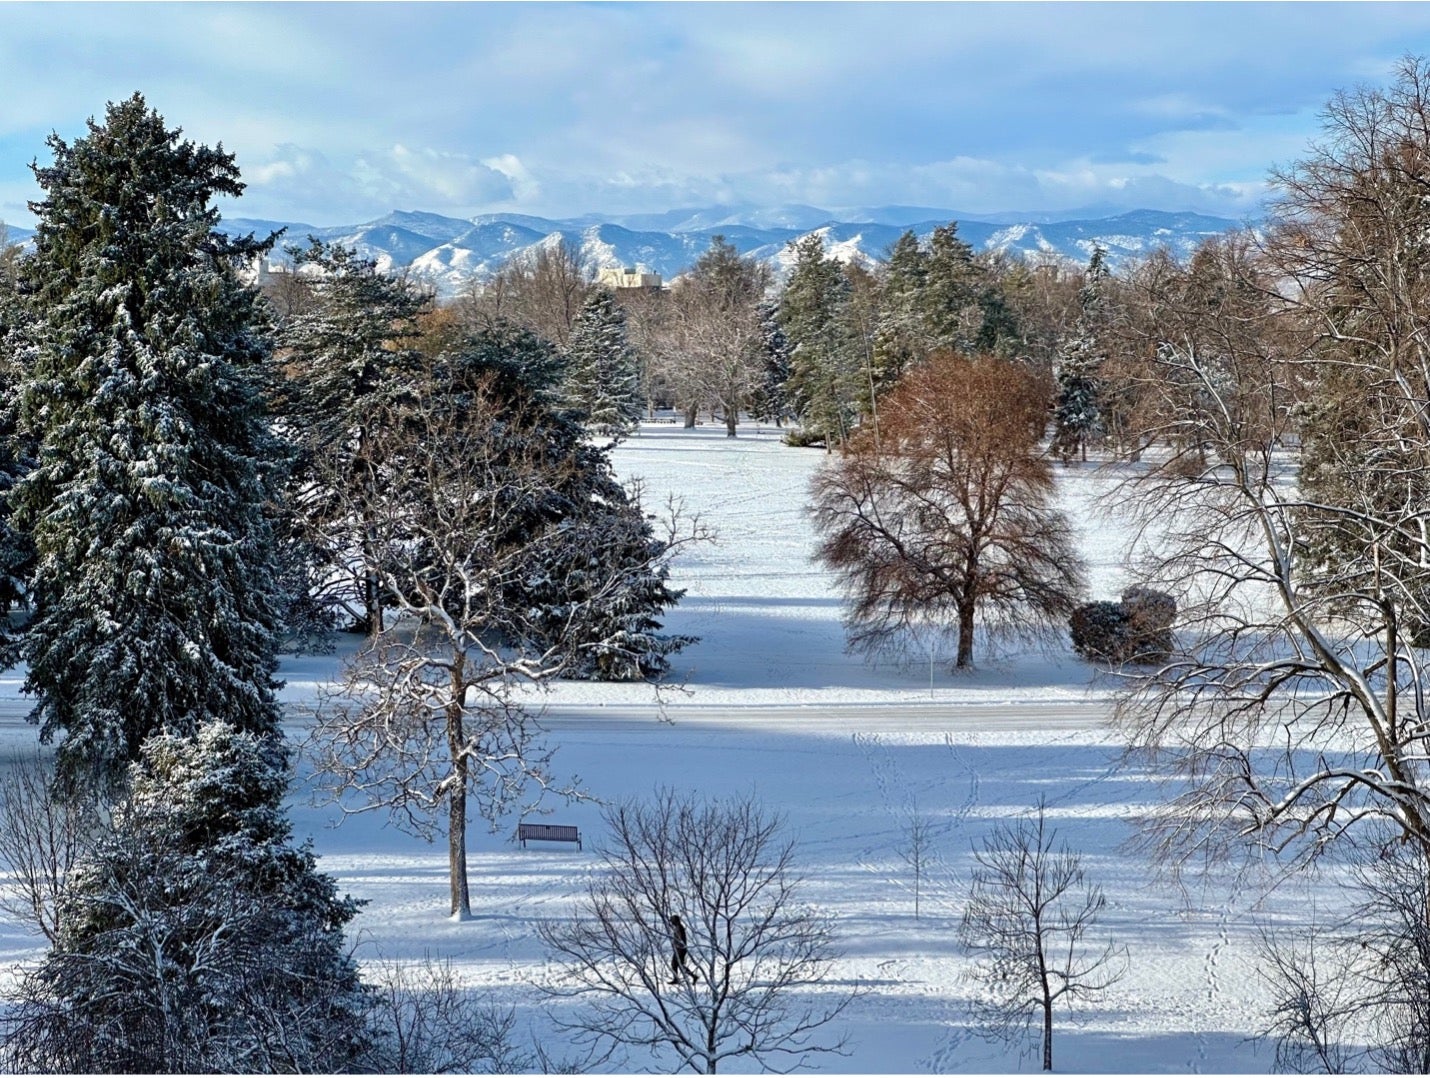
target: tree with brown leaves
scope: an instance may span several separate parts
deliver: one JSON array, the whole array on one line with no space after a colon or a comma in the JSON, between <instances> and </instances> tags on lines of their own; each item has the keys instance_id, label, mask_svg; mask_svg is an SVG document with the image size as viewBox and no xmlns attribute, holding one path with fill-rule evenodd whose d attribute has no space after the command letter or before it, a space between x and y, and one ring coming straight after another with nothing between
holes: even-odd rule
<instances>
[{"instance_id":1,"label":"tree with brown leaves","mask_svg":"<svg viewBox=\"0 0 1430 1078\"><path fill-rule=\"evenodd\" d=\"M1051 504L1054 478L1040 444L1049 412L1050 381L1012 360L941 353L906 375L882 403L879 428L859 430L841 455L819 472L812 484L816 529L824 536L817 557L837 573L850 602L847 618L852 648L869 653L902 650L921 626L956 627L958 669L972 666L976 619L990 632L1027 640L1059 631L1083 587L1083 571L1072 526Z\"/></svg>"}]
</instances>

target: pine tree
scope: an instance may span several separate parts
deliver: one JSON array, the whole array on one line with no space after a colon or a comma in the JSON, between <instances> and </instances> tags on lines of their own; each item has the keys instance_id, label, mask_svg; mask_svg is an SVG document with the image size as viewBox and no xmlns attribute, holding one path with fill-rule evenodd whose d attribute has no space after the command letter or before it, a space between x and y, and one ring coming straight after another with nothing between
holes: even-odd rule
<instances>
[{"instance_id":1,"label":"pine tree","mask_svg":"<svg viewBox=\"0 0 1430 1078\"><path fill-rule=\"evenodd\" d=\"M904 372L928 357L930 338L920 313L921 298L928 278L927 256L912 231L906 231L890 249L881 272L878 322L875 333L873 362L876 382L882 389L893 385Z\"/></svg>"},{"instance_id":2,"label":"pine tree","mask_svg":"<svg viewBox=\"0 0 1430 1078\"><path fill-rule=\"evenodd\" d=\"M6 243L4 225L0 222L0 647L8 650L13 643L8 624L9 613L26 595L28 578L33 566L33 549L28 536L14 526L10 501L14 485L33 466L33 446L20 433L17 422L19 375L29 363L28 327L29 316L22 301L19 285L19 248ZM0 661L8 662L14 655L0 654Z\"/></svg>"},{"instance_id":3,"label":"pine tree","mask_svg":"<svg viewBox=\"0 0 1430 1078\"><path fill-rule=\"evenodd\" d=\"M791 376L791 345L778 320L778 303L764 301L759 306L762 360L760 382L752 403L752 413L759 419L781 425L784 419L792 414L788 383Z\"/></svg>"},{"instance_id":4,"label":"pine tree","mask_svg":"<svg viewBox=\"0 0 1430 1078\"><path fill-rule=\"evenodd\" d=\"M520 550L523 572L503 578L501 607L512 614L503 620L514 644L572 654L564 673L607 680L655 679L669 670L669 656L691 642L691 638L661 635L659 616L684 594L667 586L669 545L657 537L638 496L621 485L610 464L609 447L590 444L578 414L559 406L543 388L540 364L520 361L540 339L500 325L473 335L435 361L429 398L442 402L447 418L437 429L466 430L462 412L481 396L496 403L509 418L491 429L506 441L482 448L490 487L499 491L539 445L544 473L505 517L503 528L483 535L490 554L498 559ZM401 490L401 480L395 476L390 489Z\"/></svg>"},{"instance_id":5,"label":"pine tree","mask_svg":"<svg viewBox=\"0 0 1430 1078\"><path fill-rule=\"evenodd\" d=\"M107 830L73 876L60 902L59 937L44 961L24 978L5 1048L16 1069L60 1072L183 1073L334 1072L362 1068L369 1042L363 989L344 944L342 928L355 914L358 903L338 896L332 879L317 872L309 845L294 846L282 802L287 783L285 756L273 739L253 737L215 721L184 737L161 734L147 739L130 773L129 794L116 807Z\"/></svg>"},{"instance_id":6,"label":"pine tree","mask_svg":"<svg viewBox=\"0 0 1430 1078\"><path fill-rule=\"evenodd\" d=\"M931 350L947 349L967 355L975 353L983 323L979 275L971 247L957 236L957 226L955 222L935 229L929 238L923 283L918 298L918 309Z\"/></svg>"},{"instance_id":7,"label":"pine tree","mask_svg":"<svg viewBox=\"0 0 1430 1078\"><path fill-rule=\"evenodd\" d=\"M806 434L824 441L827 447L845 443L853 428L859 388L855 358L848 337L843 308L849 301L850 285L838 262L825 256L823 238L815 232L790 245L796 260L780 299L779 319L792 347L789 395Z\"/></svg>"},{"instance_id":8,"label":"pine tree","mask_svg":"<svg viewBox=\"0 0 1430 1078\"><path fill-rule=\"evenodd\" d=\"M39 218L35 252L23 269L34 351L21 393L21 420L37 444L37 466L14 491L21 525L32 533L36 550L35 611L22 645L44 738L63 732L58 763L63 779L114 779L151 732L191 733L210 720L266 736L278 729L274 689L277 588L272 570L272 535L262 507L275 495L275 446L265 422L254 372L269 354L256 292L240 283L237 271L267 248L253 238L230 240L217 231L212 197L242 192L232 155L182 140L137 96L108 107L105 120L71 145L52 135L53 165L34 169L46 198L31 206Z\"/></svg>"},{"instance_id":9,"label":"pine tree","mask_svg":"<svg viewBox=\"0 0 1430 1078\"><path fill-rule=\"evenodd\" d=\"M1086 447L1104 434L1100 405L1100 383L1097 372L1100 362L1093 340L1084 334L1066 341L1057 366L1057 393L1054 411L1053 450L1065 464L1077 457L1086 461Z\"/></svg>"},{"instance_id":10,"label":"pine tree","mask_svg":"<svg viewBox=\"0 0 1430 1078\"><path fill-rule=\"evenodd\" d=\"M381 630L382 600L372 561L369 521L352 519L346 512L348 486L375 489L380 482L370 458L376 425L392 414L392 404L408 394L422 364L416 345L419 314L428 306L429 297L410 283L387 274L349 249L311 239L309 248L291 250L296 269L310 274L311 304L282 325L284 377L275 408L285 433L299 450L289 490L294 512L306 527L306 538L327 584L317 585L327 601L351 611L353 631L369 632Z\"/></svg>"},{"instance_id":11,"label":"pine tree","mask_svg":"<svg viewBox=\"0 0 1430 1078\"><path fill-rule=\"evenodd\" d=\"M635 428L643 412L639 362L628 340L625 313L609 290L595 287L589 294L573 326L567 351L567 393L569 401L584 415L587 428L595 433L615 439L623 438Z\"/></svg>"},{"instance_id":12,"label":"pine tree","mask_svg":"<svg viewBox=\"0 0 1430 1078\"><path fill-rule=\"evenodd\" d=\"M1079 316L1069 335L1063 341L1056 364L1057 394L1054 413L1054 429L1051 448L1065 464L1077 456L1086 461L1086 447L1106 434L1102 406L1103 385L1099 374L1103 359L1096 336L1105 316L1105 289L1108 276L1104 249L1095 245L1079 294Z\"/></svg>"}]
</instances>

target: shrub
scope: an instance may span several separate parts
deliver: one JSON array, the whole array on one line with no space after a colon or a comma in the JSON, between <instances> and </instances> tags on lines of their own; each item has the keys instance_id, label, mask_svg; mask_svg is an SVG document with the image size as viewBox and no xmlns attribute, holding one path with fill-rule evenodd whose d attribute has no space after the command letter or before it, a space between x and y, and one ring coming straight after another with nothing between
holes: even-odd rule
<instances>
[{"instance_id":1,"label":"shrub","mask_svg":"<svg viewBox=\"0 0 1430 1078\"><path fill-rule=\"evenodd\" d=\"M824 434L799 428L787 431L783 436L782 440L785 445L792 447L809 447L824 446L826 441Z\"/></svg>"},{"instance_id":2,"label":"shrub","mask_svg":"<svg viewBox=\"0 0 1430 1078\"><path fill-rule=\"evenodd\" d=\"M1123 592L1121 606L1127 618L1130 635L1131 652L1126 659L1145 663L1165 661L1173 647L1171 627L1177 611L1176 600L1169 594L1142 586L1133 586Z\"/></svg>"},{"instance_id":3,"label":"shrub","mask_svg":"<svg viewBox=\"0 0 1430 1078\"><path fill-rule=\"evenodd\" d=\"M1081 604L1070 615L1069 625L1073 647L1077 654L1086 660L1119 663L1125 661L1131 649L1131 631L1127 614L1121 604L1104 601Z\"/></svg>"},{"instance_id":4,"label":"shrub","mask_svg":"<svg viewBox=\"0 0 1430 1078\"><path fill-rule=\"evenodd\" d=\"M1127 663L1158 663L1166 660L1173 647L1171 626L1176 614L1176 602L1171 595L1147 587L1135 586L1125 590L1120 603L1102 601L1083 604L1074 610L1068 622L1074 650L1082 659L1119 665Z\"/></svg>"}]
</instances>

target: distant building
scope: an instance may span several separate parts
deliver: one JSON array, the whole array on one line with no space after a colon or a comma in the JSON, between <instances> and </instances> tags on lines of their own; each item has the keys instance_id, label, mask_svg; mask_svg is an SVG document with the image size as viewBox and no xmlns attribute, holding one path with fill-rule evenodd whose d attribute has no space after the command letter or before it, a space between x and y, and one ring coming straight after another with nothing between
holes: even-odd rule
<instances>
[{"instance_id":1,"label":"distant building","mask_svg":"<svg viewBox=\"0 0 1430 1078\"><path fill-rule=\"evenodd\" d=\"M622 269L610 268L603 268L598 271L596 284L615 290L659 290L662 286L662 279L660 275L641 271L636 267Z\"/></svg>"}]
</instances>

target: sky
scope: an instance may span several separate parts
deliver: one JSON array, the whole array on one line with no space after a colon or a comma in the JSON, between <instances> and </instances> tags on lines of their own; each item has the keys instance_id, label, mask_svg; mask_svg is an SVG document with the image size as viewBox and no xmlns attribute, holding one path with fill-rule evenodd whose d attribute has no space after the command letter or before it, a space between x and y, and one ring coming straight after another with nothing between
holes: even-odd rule
<instances>
[{"instance_id":1,"label":"sky","mask_svg":"<svg viewBox=\"0 0 1430 1078\"><path fill-rule=\"evenodd\" d=\"M557 217L655 212L684 207L806 204L828 209L905 205L985 213L1147 208L1253 217L1265 194L1268 169L1297 161L1318 133L1321 109L1337 90L1388 83L1399 58L1430 53L1430 4L917 3L99 4L0 2L0 219L23 228L34 224L26 204L40 195L28 165L50 160L46 137L82 138L86 120L137 91L186 137L234 152L248 190L225 215L322 225L366 222L393 210L420 210L458 217L501 211Z\"/></svg>"}]
</instances>

